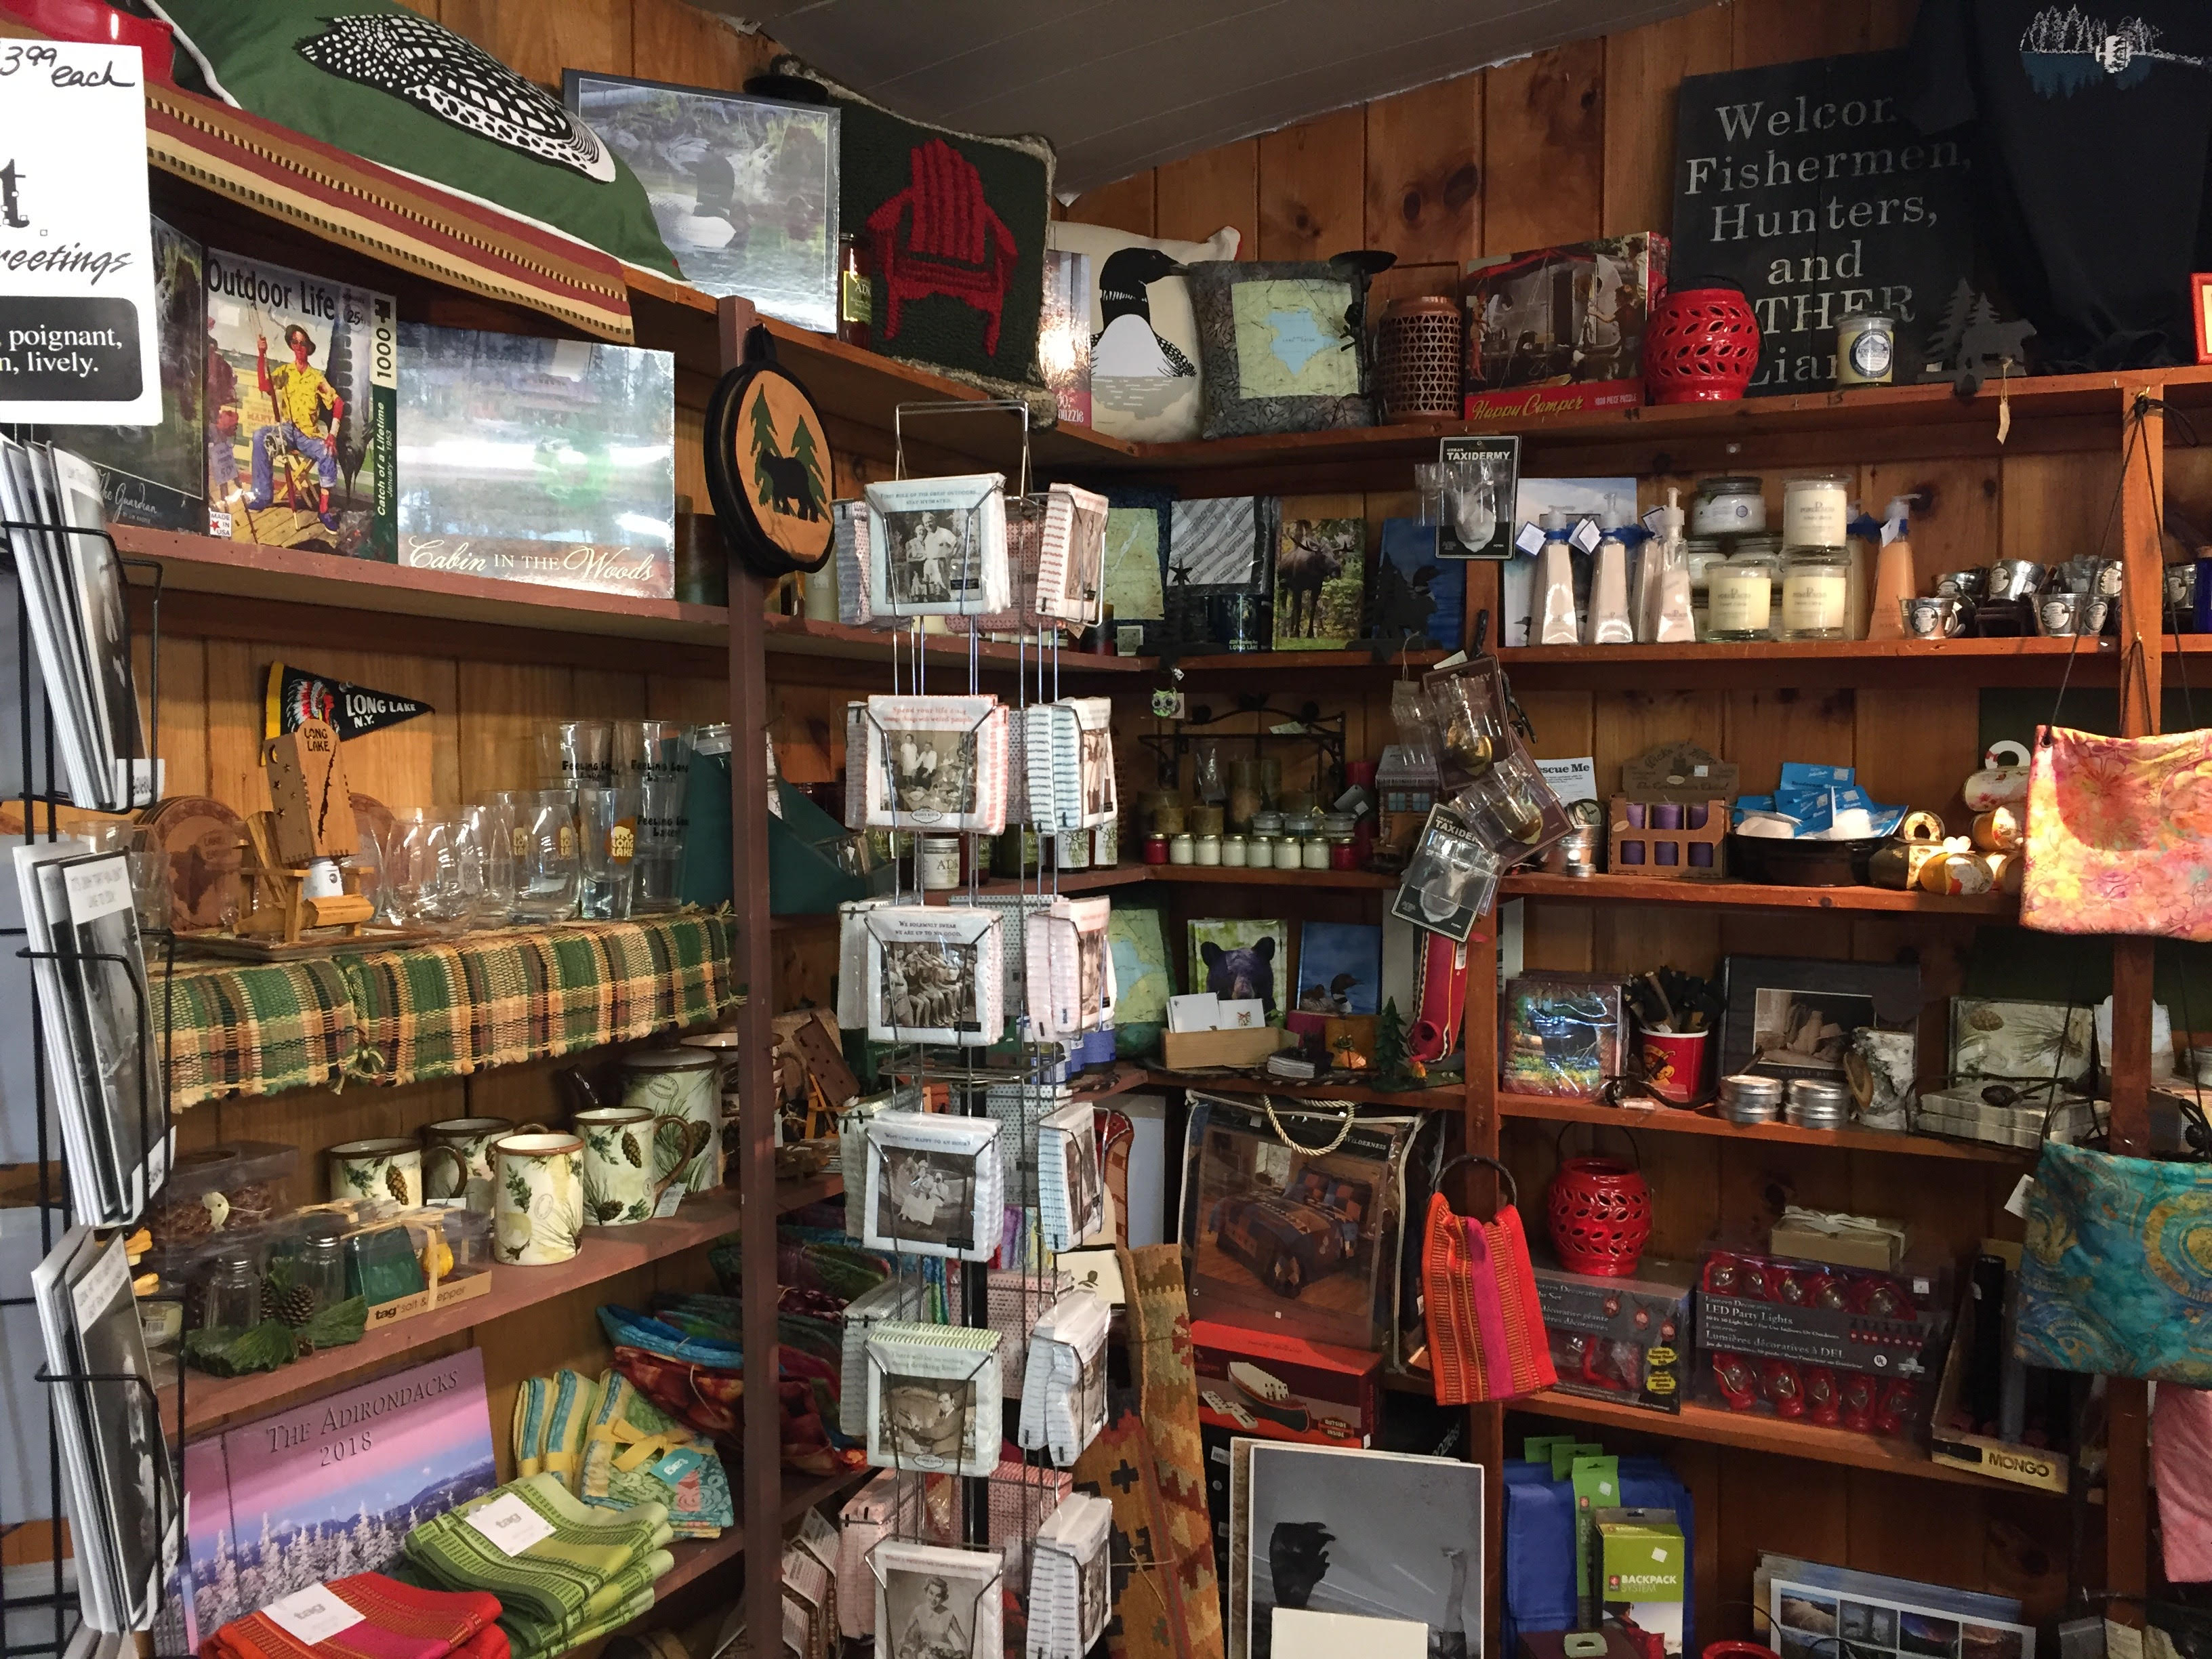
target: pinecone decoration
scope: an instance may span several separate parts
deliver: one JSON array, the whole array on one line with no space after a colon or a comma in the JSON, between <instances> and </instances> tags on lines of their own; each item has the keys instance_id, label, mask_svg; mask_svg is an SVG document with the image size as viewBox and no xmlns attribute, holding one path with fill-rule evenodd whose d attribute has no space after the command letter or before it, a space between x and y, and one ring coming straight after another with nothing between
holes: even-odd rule
<instances>
[{"instance_id":1,"label":"pinecone decoration","mask_svg":"<svg viewBox=\"0 0 2212 1659\"><path fill-rule=\"evenodd\" d=\"M600 1200L593 1206L595 1222L601 1224L611 1223L622 1214L625 1206L620 1200Z\"/></svg>"},{"instance_id":2,"label":"pinecone decoration","mask_svg":"<svg viewBox=\"0 0 2212 1659\"><path fill-rule=\"evenodd\" d=\"M387 1165L386 1176L386 1185L394 1201L404 1205L409 1203L409 1194L404 1174L397 1165Z\"/></svg>"},{"instance_id":3,"label":"pinecone decoration","mask_svg":"<svg viewBox=\"0 0 2212 1659\"><path fill-rule=\"evenodd\" d=\"M290 1273L280 1266L264 1278L262 1300L264 1317L273 1317L295 1329L306 1324L316 1313L315 1297L311 1288L293 1282Z\"/></svg>"},{"instance_id":4,"label":"pinecone decoration","mask_svg":"<svg viewBox=\"0 0 2212 1659\"><path fill-rule=\"evenodd\" d=\"M625 1129L621 1135L621 1145L624 1157L633 1168L643 1168L643 1158L641 1146L632 1133Z\"/></svg>"}]
</instances>

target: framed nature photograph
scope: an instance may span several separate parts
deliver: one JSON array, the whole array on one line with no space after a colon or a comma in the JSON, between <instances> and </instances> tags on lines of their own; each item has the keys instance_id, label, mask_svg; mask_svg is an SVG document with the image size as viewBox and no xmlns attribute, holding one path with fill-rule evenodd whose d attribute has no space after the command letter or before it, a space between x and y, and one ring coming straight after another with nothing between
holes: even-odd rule
<instances>
[{"instance_id":1,"label":"framed nature photograph","mask_svg":"<svg viewBox=\"0 0 2212 1659\"><path fill-rule=\"evenodd\" d=\"M1279 522L1274 565L1274 648L1279 651L1341 649L1363 635L1368 577L1365 522L1357 518L1306 518L1285 515Z\"/></svg>"},{"instance_id":2,"label":"framed nature photograph","mask_svg":"<svg viewBox=\"0 0 2212 1659\"><path fill-rule=\"evenodd\" d=\"M835 333L837 319L839 112L835 106L805 105L570 69L562 73L562 101L627 163L646 189L656 224L690 286L716 296L743 295L765 314L820 333Z\"/></svg>"},{"instance_id":3,"label":"framed nature photograph","mask_svg":"<svg viewBox=\"0 0 2212 1659\"><path fill-rule=\"evenodd\" d=\"M1727 1002L1721 1030L1722 1076L1747 1071L1773 1077L1841 1080L1852 1033L1861 1028L1911 1029L1920 1013L1920 983L1917 965L1732 956L1723 965Z\"/></svg>"},{"instance_id":4,"label":"framed nature photograph","mask_svg":"<svg viewBox=\"0 0 2212 1659\"><path fill-rule=\"evenodd\" d=\"M1954 1082L1985 1079L2060 1084L2077 1092L2085 1092L2094 1068L2094 1015L2088 1005L1955 996L1950 1005L1949 1069Z\"/></svg>"}]
</instances>

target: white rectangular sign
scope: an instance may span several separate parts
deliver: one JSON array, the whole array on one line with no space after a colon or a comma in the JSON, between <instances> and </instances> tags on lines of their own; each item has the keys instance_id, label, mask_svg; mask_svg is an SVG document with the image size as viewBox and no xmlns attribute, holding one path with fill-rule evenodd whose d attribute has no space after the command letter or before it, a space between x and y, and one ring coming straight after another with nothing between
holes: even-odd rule
<instances>
[{"instance_id":1,"label":"white rectangular sign","mask_svg":"<svg viewBox=\"0 0 2212 1659\"><path fill-rule=\"evenodd\" d=\"M0 422L155 425L161 420L160 353L149 210L143 65L137 46L0 40Z\"/></svg>"}]
</instances>

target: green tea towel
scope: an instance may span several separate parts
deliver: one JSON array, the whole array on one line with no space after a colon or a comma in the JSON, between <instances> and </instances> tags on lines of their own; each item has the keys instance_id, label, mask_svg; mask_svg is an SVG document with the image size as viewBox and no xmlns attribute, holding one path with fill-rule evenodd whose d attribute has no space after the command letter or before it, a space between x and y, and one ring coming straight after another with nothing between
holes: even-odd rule
<instances>
[{"instance_id":1,"label":"green tea towel","mask_svg":"<svg viewBox=\"0 0 2212 1659\"><path fill-rule=\"evenodd\" d=\"M553 1376L553 1397L547 1412L542 1468L560 1477L569 1491L575 1492L580 1470L581 1454L597 1390L592 1380L575 1370L564 1369Z\"/></svg>"},{"instance_id":2,"label":"green tea towel","mask_svg":"<svg viewBox=\"0 0 2212 1659\"><path fill-rule=\"evenodd\" d=\"M542 1471L416 1526L404 1545L407 1558L445 1589L488 1590L498 1596L507 1616L537 1626L555 1627L585 1612L602 1589L640 1559L671 1561L664 1547L673 1536L664 1506L645 1504L621 1512L590 1509L569 1493L559 1476ZM511 1497L527 1505L552 1531L512 1556L467 1521L476 1510Z\"/></svg>"},{"instance_id":3,"label":"green tea towel","mask_svg":"<svg viewBox=\"0 0 2212 1659\"><path fill-rule=\"evenodd\" d=\"M500 1622L508 1636L511 1648L562 1653L587 1638L584 1632L605 1628L611 1618L618 1622L628 1616L620 1611L642 1593L650 1601L654 1583L674 1566L673 1556L665 1550L655 1550L638 1558L597 1589L577 1613L556 1624L549 1624L513 1610L504 1611Z\"/></svg>"},{"instance_id":4,"label":"green tea towel","mask_svg":"<svg viewBox=\"0 0 2212 1659\"><path fill-rule=\"evenodd\" d=\"M532 1476L542 1470L546 1408L550 1392L550 1378L530 1377L522 1380L517 1389L512 1425L512 1450L519 1476Z\"/></svg>"},{"instance_id":5,"label":"green tea towel","mask_svg":"<svg viewBox=\"0 0 2212 1659\"><path fill-rule=\"evenodd\" d=\"M602 1618L575 1631L554 1638L544 1646L526 1646L516 1644L509 1631L511 1659L552 1659L617 1630L653 1609L656 1594L650 1585Z\"/></svg>"},{"instance_id":6,"label":"green tea towel","mask_svg":"<svg viewBox=\"0 0 2212 1659\"><path fill-rule=\"evenodd\" d=\"M673 1419L617 1372L611 1370L602 1379L582 1450L580 1494L588 1505L617 1507L647 1502L664 1504L678 1536L711 1539L735 1522L728 1479L712 1440Z\"/></svg>"}]
</instances>

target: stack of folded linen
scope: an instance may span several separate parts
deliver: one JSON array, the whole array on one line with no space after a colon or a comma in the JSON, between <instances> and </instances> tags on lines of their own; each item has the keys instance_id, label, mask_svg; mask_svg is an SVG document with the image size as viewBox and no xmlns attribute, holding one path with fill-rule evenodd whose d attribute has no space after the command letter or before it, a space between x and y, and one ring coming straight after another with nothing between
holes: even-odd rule
<instances>
[{"instance_id":1,"label":"stack of folded linen","mask_svg":"<svg viewBox=\"0 0 2212 1659\"><path fill-rule=\"evenodd\" d=\"M479 1590L452 1591L422 1589L370 1571L320 1583L222 1626L200 1644L202 1659L509 1659L509 1638L496 1622L503 1609L495 1595Z\"/></svg>"}]
</instances>

